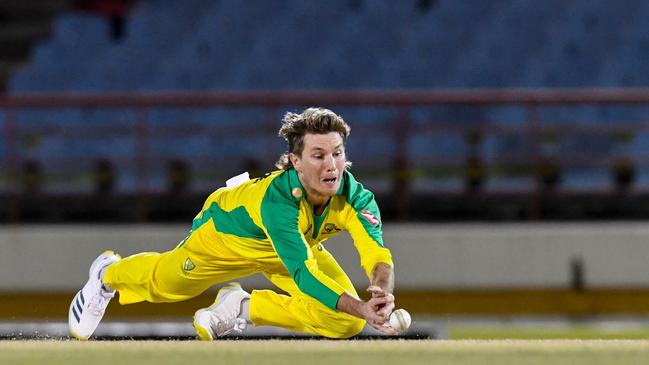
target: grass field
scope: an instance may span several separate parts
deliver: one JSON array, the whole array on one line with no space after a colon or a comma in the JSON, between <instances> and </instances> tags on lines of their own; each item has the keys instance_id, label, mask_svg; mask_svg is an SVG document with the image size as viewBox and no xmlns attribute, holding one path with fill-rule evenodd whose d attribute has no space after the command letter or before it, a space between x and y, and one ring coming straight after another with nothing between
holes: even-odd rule
<instances>
[{"instance_id":1,"label":"grass field","mask_svg":"<svg viewBox=\"0 0 649 365\"><path fill-rule=\"evenodd\" d=\"M537 340L561 339L584 340L602 339L611 340L649 340L649 327L644 325L640 326L636 325L632 326L605 327L592 325L550 326L522 326L518 325L478 326L457 325L448 329L448 338L453 339L498 340L506 339Z\"/></svg>"},{"instance_id":2,"label":"grass field","mask_svg":"<svg viewBox=\"0 0 649 365\"><path fill-rule=\"evenodd\" d=\"M440 365L487 364L491 365L514 364L538 365L557 364L585 365L602 364L647 364L649 360L649 341L643 340L510 340L410 341L397 340L393 341L295 341L268 340L264 341L225 341L208 343L193 341L93 341L88 342L66 341L0 341L0 364L71 364L95 365L124 363L141 365L150 364L160 365L169 364L247 364L288 364L293 365L342 364L397 364L431 364Z\"/></svg>"}]
</instances>

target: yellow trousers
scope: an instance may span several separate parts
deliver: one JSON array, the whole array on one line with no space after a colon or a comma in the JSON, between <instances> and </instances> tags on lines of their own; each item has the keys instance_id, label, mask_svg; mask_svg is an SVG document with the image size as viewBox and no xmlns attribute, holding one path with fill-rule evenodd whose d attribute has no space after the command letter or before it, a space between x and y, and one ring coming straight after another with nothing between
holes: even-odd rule
<instances>
[{"instance_id":1,"label":"yellow trousers","mask_svg":"<svg viewBox=\"0 0 649 365\"><path fill-rule=\"evenodd\" d=\"M347 338L358 334L365 325L365 321L345 313L332 310L311 297L301 292L280 261L251 259L249 255L243 256L227 248L225 243L230 237L205 243L200 234L192 234L183 244L173 250L161 253L147 252L127 257L109 266L105 271L104 282L119 293L120 304L127 304L145 301L156 303L163 302L175 302L193 298L215 284L226 282L261 272L274 284L290 295L283 295L270 290L255 290L251 292L250 309L250 317L253 323L258 326L267 325L281 327L293 331L319 335L331 338ZM351 296L358 296L349 278L329 252L320 246L313 251L321 270L341 285ZM210 234L214 239L214 230Z\"/></svg>"}]
</instances>

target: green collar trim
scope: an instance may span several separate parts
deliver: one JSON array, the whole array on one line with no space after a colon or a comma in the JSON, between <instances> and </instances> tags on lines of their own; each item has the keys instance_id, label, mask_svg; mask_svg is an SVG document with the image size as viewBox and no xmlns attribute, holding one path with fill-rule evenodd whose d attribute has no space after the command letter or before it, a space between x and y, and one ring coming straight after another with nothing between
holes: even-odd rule
<instances>
[{"instance_id":1,"label":"green collar trim","mask_svg":"<svg viewBox=\"0 0 649 365\"><path fill-rule=\"evenodd\" d=\"M343 195L343 192L346 179L346 175L349 173L346 171L344 171L341 175L341 180L338 191L337 191L336 195L341 196L339 195Z\"/></svg>"},{"instance_id":2,"label":"green collar trim","mask_svg":"<svg viewBox=\"0 0 649 365\"><path fill-rule=\"evenodd\" d=\"M289 178L290 194L292 195L292 199L297 202L306 197L306 192L298 177L297 172L294 168L288 169Z\"/></svg>"}]
</instances>

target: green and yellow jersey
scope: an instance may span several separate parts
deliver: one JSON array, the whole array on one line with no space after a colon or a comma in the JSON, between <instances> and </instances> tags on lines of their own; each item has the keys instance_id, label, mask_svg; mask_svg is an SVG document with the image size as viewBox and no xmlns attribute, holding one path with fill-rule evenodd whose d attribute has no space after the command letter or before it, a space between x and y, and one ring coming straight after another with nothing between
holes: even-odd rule
<instances>
[{"instance_id":1,"label":"green and yellow jersey","mask_svg":"<svg viewBox=\"0 0 649 365\"><path fill-rule=\"evenodd\" d=\"M336 309L338 299L344 290L338 283L319 270L317 261L314 257L312 249L322 249L321 243L344 230L348 230L361 257L361 265L369 278L377 262L393 265L390 252L383 244L379 209L371 192L365 189L348 170L344 172L340 187L336 195L332 197L321 216L315 215L294 169L271 172L260 178L249 180L237 186L220 188L209 196L200 212L194 220L191 233L205 243L220 241L237 256L246 257L254 264L259 265L259 271L270 273L288 273L294 280L300 290L332 309ZM198 229L209 223L215 229Z\"/></svg>"}]
</instances>

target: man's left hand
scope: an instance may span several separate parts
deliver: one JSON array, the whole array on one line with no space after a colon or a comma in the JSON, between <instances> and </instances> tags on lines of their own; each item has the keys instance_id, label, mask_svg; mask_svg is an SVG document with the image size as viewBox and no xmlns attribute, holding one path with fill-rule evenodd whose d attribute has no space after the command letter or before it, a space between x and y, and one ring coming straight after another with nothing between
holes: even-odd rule
<instances>
[{"instance_id":1,"label":"man's left hand","mask_svg":"<svg viewBox=\"0 0 649 365\"><path fill-rule=\"evenodd\" d=\"M386 323L389 319L389 317L395 307L394 301L395 301L394 294L390 293L375 285L372 285L367 288L367 291L371 293L373 298L387 297L387 301L377 312L377 314L385 318Z\"/></svg>"}]
</instances>

